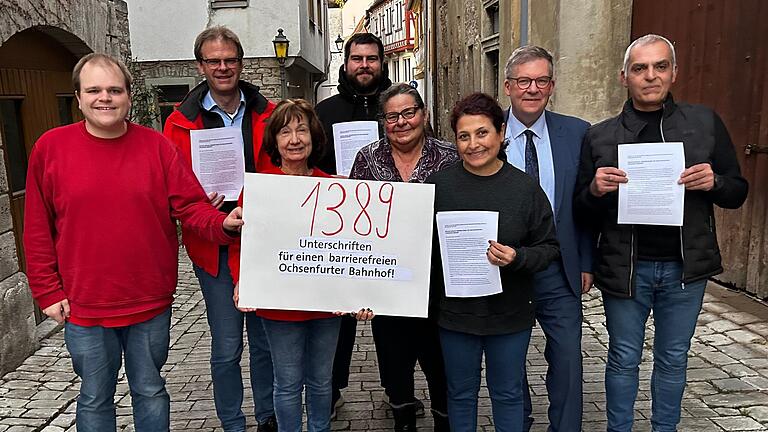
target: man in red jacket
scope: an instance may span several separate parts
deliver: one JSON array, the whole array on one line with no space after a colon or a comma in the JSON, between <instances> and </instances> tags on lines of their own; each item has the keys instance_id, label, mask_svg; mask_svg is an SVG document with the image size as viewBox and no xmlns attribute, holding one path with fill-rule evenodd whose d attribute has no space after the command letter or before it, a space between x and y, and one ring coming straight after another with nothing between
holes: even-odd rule
<instances>
[{"instance_id":1,"label":"man in red jacket","mask_svg":"<svg viewBox=\"0 0 768 432\"><path fill-rule=\"evenodd\" d=\"M272 399L272 362L261 319L254 314L244 314L236 309L232 298L234 287L228 264L228 249L203 238L182 223L183 241L200 283L207 310L207 317L211 332L211 369L216 410L224 431L244 431L246 423L242 409L243 389L240 364L243 348L243 322L247 327L250 355L250 374L255 413L259 432L277 431ZM259 93L259 88L241 80L244 50L236 34L224 27L216 26L203 31L196 38L194 52L198 69L206 79L190 91L166 121L164 134L177 145L189 165L192 161L190 130L231 127L242 130L244 162L246 172L258 172L271 165L269 158L261 149L263 130L275 105ZM236 207L237 196L228 197L231 201L214 191L208 194L213 203L225 210Z\"/></svg>"},{"instance_id":2,"label":"man in red jacket","mask_svg":"<svg viewBox=\"0 0 768 432\"><path fill-rule=\"evenodd\" d=\"M85 121L49 130L39 138L31 152L26 187L24 246L27 258L27 274L33 295L45 314L65 325L65 340L75 371L82 379L76 412L77 431L114 431L116 427L114 392L123 356L132 399L136 431L167 431L169 427L170 400L160 371L168 357L171 307L177 280L178 247L175 218L206 240L221 244L231 243L241 224L239 207L228 216L214 209L178 150L159 133L126 121L130 105L130 75L123 64L104 54L89 54L81 59L73 70L73 87Z\"/></svg>"}]
</instances>

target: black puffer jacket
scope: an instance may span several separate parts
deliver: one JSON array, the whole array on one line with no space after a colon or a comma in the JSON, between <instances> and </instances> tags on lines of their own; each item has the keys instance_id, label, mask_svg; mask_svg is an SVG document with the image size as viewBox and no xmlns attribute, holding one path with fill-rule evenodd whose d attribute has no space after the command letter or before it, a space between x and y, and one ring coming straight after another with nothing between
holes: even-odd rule
<instances>
[{"instance_id":1,"label":"black puffer jacket","mask_svg":"<svg viewBox=\"0 0 768 432\"><path fill-rule=\"evenodd\" d=\"M701 163L710 163L715 174L715 187L709 191L686 191L685 195L683 224L680 233L683 262L683 284L703 279L723 272L716 234L713 205L731 209L740 207L747 197L748 182L742 177L731 139L722 121L716 113L707 107L674 102L670 94L664 104L661 124L663 140L667 142L683 142L686 168ZM637 117L632 108L631 101L627 101L622 112L617 116L590 127L584 139L574 202L575 215L581 222L593 225L599 234L595 262L595 285L603 292L622 297L632 297L634 293L634 268L637 258L637 240L634 225L617 225L618 194L614 191L599 198L589 193L589 186L598 167L618 167L618 144L638 142L638 135L647 124Z\"/></svg>"},{"instance_id":2,"label":"black puffer jacket","mask_svg":"<svg viewBox=\"0 0 768 432\"><path fill-rule=\"evenodd\" d=\"M392 83L388 76L388 70L386 65L382 65L382 76L379 86L373 95L361 95L357 94L352 84L347 81L343 64L339 71L339 77L338 94L324 100L317 104L316 111L325 131L327 142L324 153L317 165L325 173L336 174L336 168L333 133L333 124L352 121L378 120L379 110L378 100L380 93L390 87ZM379 136L383 138L383 131L380 124Z\"/></svg>"}]
</instances>

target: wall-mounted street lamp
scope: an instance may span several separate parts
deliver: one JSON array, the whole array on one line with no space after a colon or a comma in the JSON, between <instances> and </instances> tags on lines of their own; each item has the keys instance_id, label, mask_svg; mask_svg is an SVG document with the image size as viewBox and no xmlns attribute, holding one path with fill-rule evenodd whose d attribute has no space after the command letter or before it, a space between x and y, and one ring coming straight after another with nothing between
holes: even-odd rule
<instances>
[{"instance_id":1,"label":"wall-mounted street lamp","mask_svg":"<svg viewBox=\"0 0 768 432\"><path fill-rule=\"evenodd\" d=\"M274 52L280 68L281 92L281 98L287 98L287 88L285 74L285 64L288 54L288 49L290 42L287 37L283 33L283 29L279 27L278 33L273 40Z\"/></svg>"},{"instance_id":2,"label":"wall-mounted street lamp","mask_svg":"<svg viewBox=\"0 0 768 432\"><path fill-rule=\"evenodd\" d=\"M344 45L344 40L339 34L335 40L334 43L336 47L336 51L331 51L331 54L337 54L341 53Z\"/></svg>"}]
</instances>

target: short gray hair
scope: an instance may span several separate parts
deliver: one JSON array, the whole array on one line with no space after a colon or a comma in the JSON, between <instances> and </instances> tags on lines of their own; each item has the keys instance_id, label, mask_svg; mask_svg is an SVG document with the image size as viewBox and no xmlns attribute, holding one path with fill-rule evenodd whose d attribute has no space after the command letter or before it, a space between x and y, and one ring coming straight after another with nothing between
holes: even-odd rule
<instances>
[{"instance_id":1,"label":"short gray hair","mask_svg":"<svg viewBox=\"0 0 768 432\"><path fill-rule=\"evenodd\" d=\"M512 67L540 59L548 60L549 68L549 75L553 76L554 71L552 55L545 49L541 47L532 45L525 45L514 50L507 62L505 68L505 78L508 79L513 78L512 73Z\"/></svg>"},{"instance_id":2,"label":"short gray hair","mask_svg":"<svg viewBox=\"0 0 768 432\"><path fill-rule=\"evenodd\" d=\"M629 66L630 56L631 50L636 47L649 45L658 42L665 42L671 51L671 58L673 70L676 66L676 55L674 46L671 41L664 37L656 34L647 34L634 40L627 48L624 55L622 70L625 74Z\"/></svg>"},{"instance_id":3,"label":"short gray hair","mask_svg":"<svg viewBox=\"0 0 768 432\"><path fill-rule=\"evenodd\" d=\"M398 95L410 95L414 100L418 108L424 108L425 105L421 96L416 88L404 83L394 84L380 94L379 99L379 105L380 109L379 112L383 114L385 105L390 99Z\"/></svg>"}]
</instances>

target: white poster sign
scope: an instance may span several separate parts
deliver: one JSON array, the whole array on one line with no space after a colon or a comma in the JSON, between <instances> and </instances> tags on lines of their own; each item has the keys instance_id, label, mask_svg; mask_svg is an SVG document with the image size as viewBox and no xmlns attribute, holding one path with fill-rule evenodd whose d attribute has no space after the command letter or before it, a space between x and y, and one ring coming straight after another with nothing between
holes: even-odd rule
<instances>
[{"instance_id":1,"label":"white poster sign","mask_svg":"<svg viewBox=\"0 0 768 432\"><path fill-rule=\"evenodd\" d=\"M426 317L428 307L434 189L432 185L247 173L245 177L240 285L240 307L324 311L354 311L369 307L378 315Z\"/></svg>"},{"instance_id":2,"label":"white poster sign","mask_svg":"<svg viewBox=\"0 0 768 432\"><path fill-rule=\"evenodd\" d=\"M216 192L220 195L224 195L226 201L237 201L243 185L243 178L245 170L242 133L240 129L235 127L223 127L210 129L190 130L191 148L191 155L193 170L206 193Z\"/></svg>"}]
</instances>

